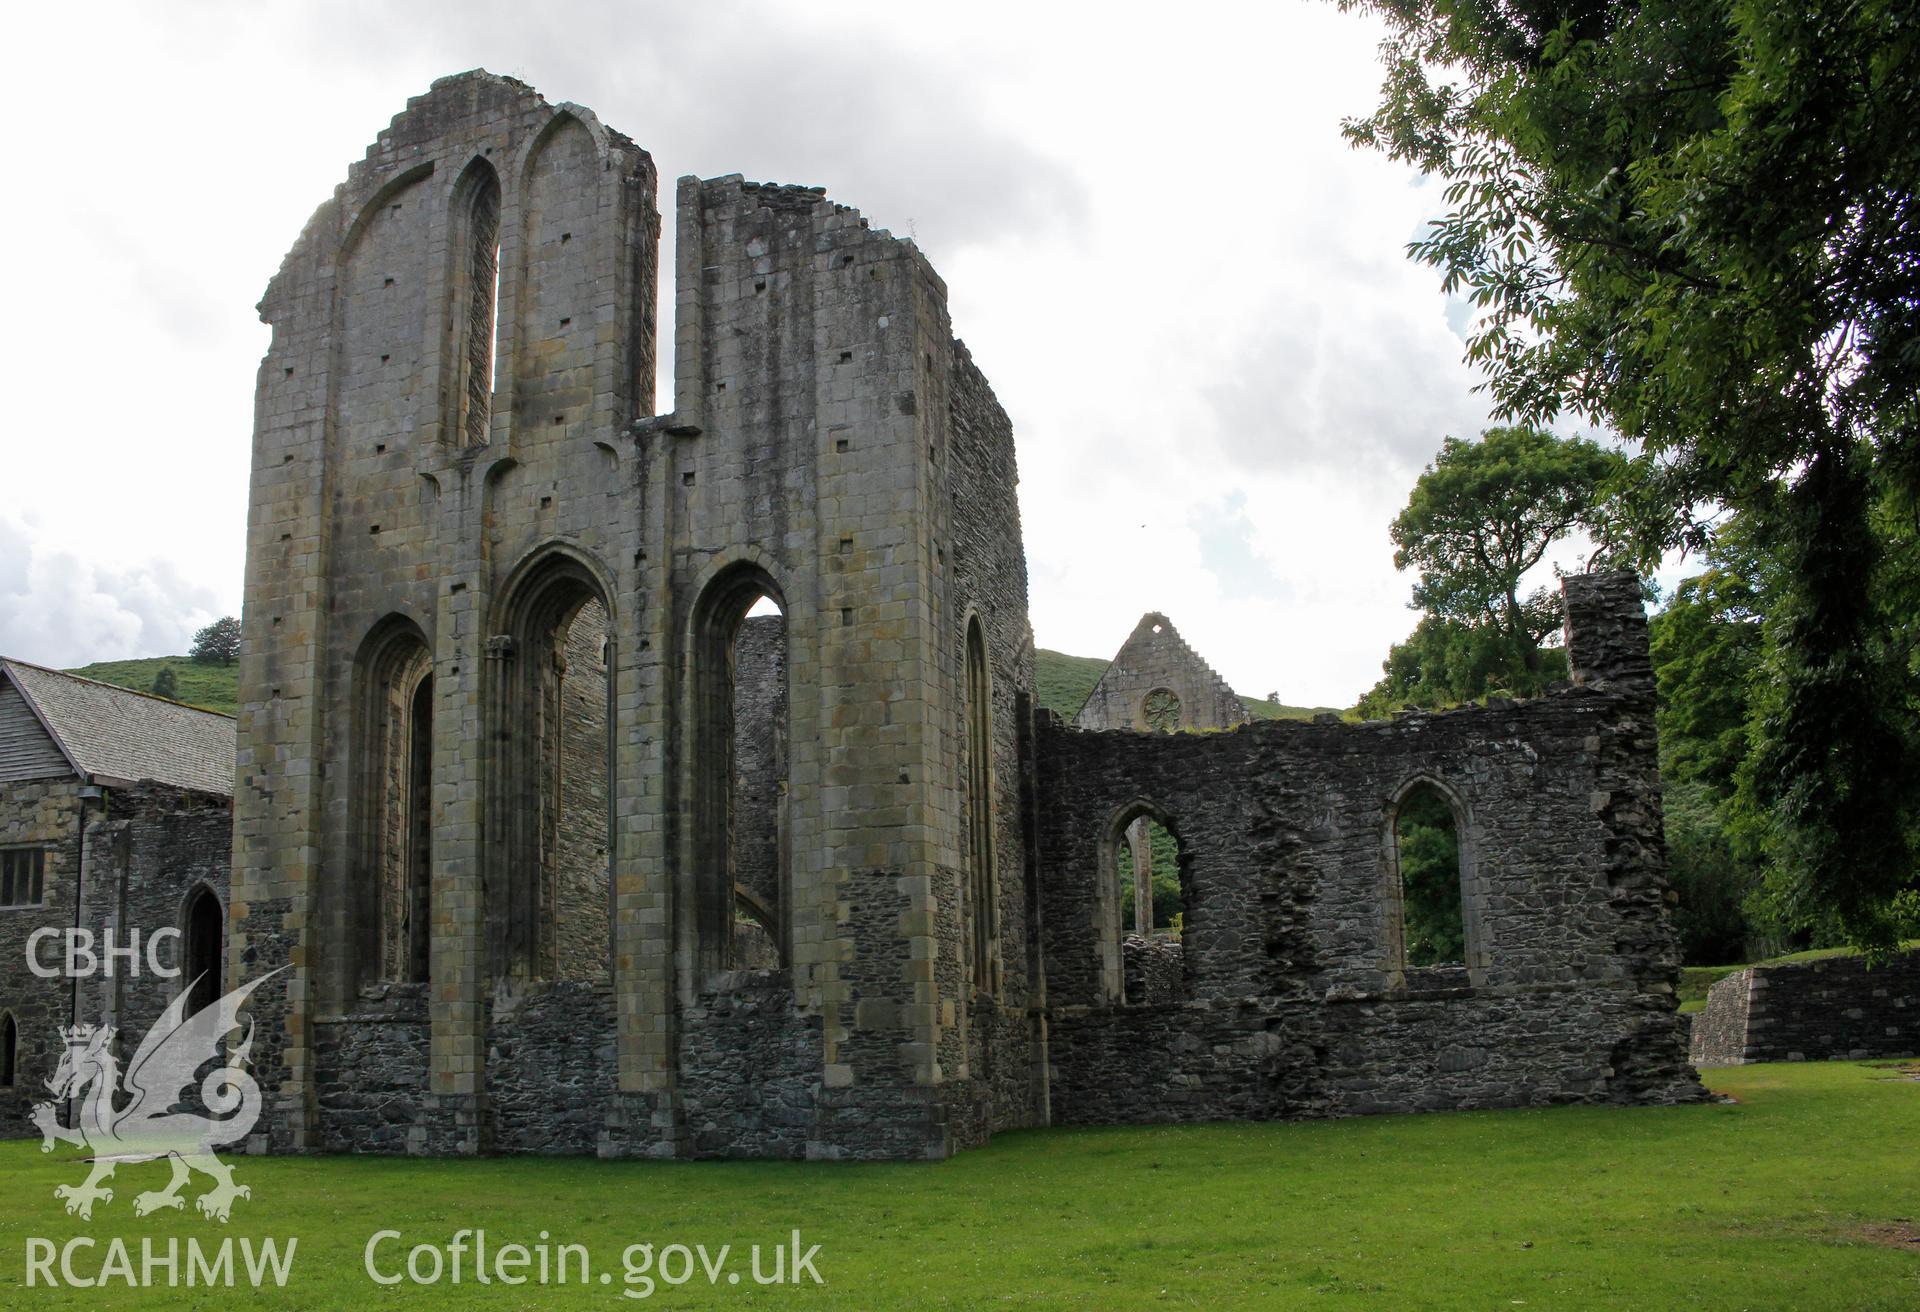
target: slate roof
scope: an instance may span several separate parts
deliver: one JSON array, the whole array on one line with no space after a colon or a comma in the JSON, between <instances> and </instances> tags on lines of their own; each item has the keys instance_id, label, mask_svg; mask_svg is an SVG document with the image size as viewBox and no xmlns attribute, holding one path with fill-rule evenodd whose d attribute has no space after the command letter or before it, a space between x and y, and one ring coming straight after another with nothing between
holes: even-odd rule
<instances>
[{"instance_id":1,"label":"slate roof","mask_svg":"<svg viewBox=\"0 0 1920 1312\"><path fill-rule=\"evenodd\" d=\"M79 773L106 781L150 781L230 797L233 793L236 735L233 717L7 658L0 658L0 670L11 680Z\"/></svg>"}]
</instances>

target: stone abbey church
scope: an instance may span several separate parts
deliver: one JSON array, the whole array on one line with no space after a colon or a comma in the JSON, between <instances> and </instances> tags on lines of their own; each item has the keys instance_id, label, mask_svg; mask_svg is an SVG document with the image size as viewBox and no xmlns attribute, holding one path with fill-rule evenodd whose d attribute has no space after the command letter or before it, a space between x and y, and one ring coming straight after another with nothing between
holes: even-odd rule
<instances>
[{"instance_id":1,"label":"stone abbey church","mask_svg":"<svg viewBox=\"0 0 1920 1312\"><path fill-rule=\"evenodd\" d=\"M409 103L307 225L260 304L273 340L260 369L249 522L225 983L292 967L254 996L255 1064L270 1100L259 1146L275 1150L938 1159L1016 1127L1699 1098L1677 1019L1645 625L1635 581L1616 574L1565 581L1571 686L1549 696L1374 723L1253 721L1203 662L1190 690L1117 661L1084 728L1037 709L1012 429L948 319L944 284L919 251L813 189L716 178L675 185L674 396L656 405L658 184L649 154L579 106L550 104L521 82L472 71ZM1461 963L1414 965L1405 947L1395 815L1414 788L1441 793L1458 827ZM1127 846L1146 819L1177 839L1181 923L1165 987L1130 990Z\"/></svg>"}]
</instances>

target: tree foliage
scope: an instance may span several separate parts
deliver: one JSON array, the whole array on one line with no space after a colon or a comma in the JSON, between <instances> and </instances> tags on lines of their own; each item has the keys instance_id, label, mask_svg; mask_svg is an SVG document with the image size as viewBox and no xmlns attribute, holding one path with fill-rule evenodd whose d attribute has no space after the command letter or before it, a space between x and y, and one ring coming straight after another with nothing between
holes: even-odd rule
<instances>
[{"instance_id":1,"label":"tree foliage","mask_svg":"<svg viewBox=\"0 0 1920 1312\"><path fill-rule=\"evenodd\" d=\"M1408 965L1416 967L1465 962L1458 830L1450 806L1432 787L1419 787L1408 794L1398 810L1395 821L1403 899L1404 952Z\"/></svg>"},{"instance_id":2,"label":"tree foliage","mask_svg":"<svg viewBox=\"0 0 1920 1312\"><path fill-rule=\"evenodd\" d=\"M239 659L241 632L239 621L234 617L227 615L194 633L189 659L200 664L232 665Z\"/></svg>"},{"instance_id":3,"label":"tree foliage","mask_svg":"<svg viewBox=\"0 0 1920 1312\"><path fill-rule=\"evenodd\" d=\"M150 690L154 695L171 699L178 699L178 677L170 666L162 666L154 678Z\"/></svg>"},{"instance_id":4,"label":"tree foliage","mask_svg":"<svg viewBox=\"0 0 1920 1312\"><path fill-rule=\"evenodd\" d=\"M1599 532L1604 485L1619 471L1623 458L1591 441L1559 438L1533 427L1499 427L1486 430L1477 442L1445 437L1440 453L1418 479L1407 504L1391 526L1396 569L1419 569L1412 603L1432 616L1492 632L1530 669L1538 669L1538 645L1560 622L1557 594L1544 588L1522 599L1520 590L1524 576L1544 559L1548 551L1579 527Z\"/></svg>"},{"instance_id":5,"label":"tree foliage","mask_svg":"<svg viewBox=\"0 0 1920 1312\"><path fill-rule=\"evenodd\" d=\"M1429 615L1423 617L1407 640L1393 645L1383 665L1383 678L1361 698L1356 709L1365 718L1383 718L1408 705L1432 709L1469 703L1487 695L1534 696L1553 682L1567 677L1566 653L1558 648L1536 648L1530 665L1499 632Z\"/></svg>"},{"instance_id":6,"label":"tree foliage","mask_svg":"<svg viewBox=\"0 0 1920 1312\"><path fill-rule=\"evenodd\" d=\"M1565 654L1540 646L1561 624L1558 592L1544 587L1522 596L1523 578L1576 529L1605 541L1607 490L1624 466L1624 457L1588 440L1561 438L1530 427L1489 428L1476 442L1447 437L1391 526L1396 568L1418 570L1411 604L1426 612L1411 636L1390 650L1382 679L1358 704L1363 715L1381 717L1404 705L1435 707L1464 703L1493 692L1531 696L1566 674Z\"/></svg>"},{"instance_id":7,"label":"tree foliage","mask_svg":"<svg viewBox=\"0 0 1920 1312\"><path fill-rule=\"evenodd\" d=\"M1887 555L1901 540L1870 528L1877 506L1912 502L1920 483L1920 146L1920 28L1909 0L1650 0L1635 5L1559 0L1339 0L1386 20L1384 95L1377 113L1346 125L1349 138L1445 178L1447 212L1410 248L1481 311L1468 347L1503 414L1537 424L1566 411L1609 423L1642 448L1616 507L1646 561L1670 545L1705 546L1720 508L1736 508L1781 567L1764 706L1754 720L1749 793L1765 807L1769 857L1799 912L1832 911L1862 947L1885 950L1895 930L1888 908L1914 885L1911 660L1887 583L1911 576L1911 562Z\"/></svg>"}]
</instances>

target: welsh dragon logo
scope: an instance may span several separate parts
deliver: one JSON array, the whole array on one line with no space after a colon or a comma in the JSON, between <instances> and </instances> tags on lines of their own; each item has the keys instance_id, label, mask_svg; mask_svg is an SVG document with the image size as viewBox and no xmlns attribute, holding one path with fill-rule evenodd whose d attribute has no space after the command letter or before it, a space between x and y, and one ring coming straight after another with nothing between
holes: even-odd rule
<instances>
[{"instance_id":1,"label":"welsh dragon logo","mask_svg":"<svg viewBox=\"0 0 1920 1312\"><path fill-rule=\"evenodd\" d=\"M194 1200L199 1212L225 1223L236 1200L250 1197L250 1188L233 1182L231 1169L214 1152L250 1134L263 1104L257 1081L245 1070L254 1031L249 1019L240 1042L224 1052L225 1061L200 1081L200 1099L211 1116L182 1108L182 1095L203 1065L222 1058L221 1041L242 1025L238 1013L254 990L280 971L275 971L233 990L188 1018L185 1013L193 988L185 988L143 1038L122 1079L114 1046L115 1029L85 1025L61 1030L66 1050L48 1087L55 1100L36 1103L31 1117L44 1136L42 1152L51 1152L58 1140L91 1150L91 1172L82 1184L55 1188L67 1211L89 1220L95 1203L111 1203L114 1191L104 1186L119 1165L171 1158L172 1178L166 1189L140 1193L133 1202L136 1216L185 1205L181 1192L196 1170L214 1179L214 1187ZM77 1125L60 1125L58 1100L72 1097L78 1105Z\"/></svg>"}]
</instances>

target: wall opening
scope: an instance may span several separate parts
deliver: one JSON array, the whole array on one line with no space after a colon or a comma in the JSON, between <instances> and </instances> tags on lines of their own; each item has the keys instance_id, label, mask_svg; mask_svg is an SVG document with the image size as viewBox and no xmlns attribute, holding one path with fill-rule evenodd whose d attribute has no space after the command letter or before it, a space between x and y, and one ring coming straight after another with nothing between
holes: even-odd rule
<instances>
[{"instance_id":1,"label":"wall opening","mask_svg":"<svg viewBox=\"0 0 1920 1312\"><path fill-rule=\"evenodd\" d=\"M501 190L493 168L483 160L475 160L456 189L461 266L456 270L454 323L457 333L455 406L458 441L467 447L487 442L498 361L500 224Z\"/></svg>"},{"instance_id":2,"label":"wall opening","mask_svg":"<svg viewBox=\"0 0 1920 1312\"><path fill-rule=\"evenodd\" d=\"M763 569L741 563L716 576L696 605L693 626L693 779L696 957L702 986L718 970L775 968L789 963L791 954L791 884L788 623L779 589Z\"/></svg>"},{"instance_id":3,"label":"wall opening","mask_svg":"<svg viewBox=\"0 0 1920 1312\"><path fill-rule=\"evenodd\" d=\"M500 847L494 859L505 864L489 904L495 974L526 979L603 982L611 978L613 811L612 678L614 643L610 609L593 573L570 557L556 554L524 578L511 609L510 642L495 646L503 660L497 682L501 791L494 831Z\"/></svg>"},{"instance_id":4,"label":"wall opening","mask_svg":"<svg viewBox=\"0 0 1920 1312\"><path fill-rule=\"evenodd\" d=\"M16 1023L11 1013L0 1014L0 1088L12 1088L16 1084L18 1036Z\"/></svg>"},{"instance_id":5,"label":"wall opening","mask_svg":"<svg viewBox=\"0 0 1920 1312\"><path fill-rule=\"evenodd\" d=\"M418 626L394 616L373 630L356 665L357 688L351 812L356 832L353 894L349 908L347 940L340 964L344 982L355 990L379 982L423 982L428 978L431 922L432 748L432 656Z\"/></svg>"},{"instance_id":6,"label":"wall opening","mask_svg":"<svg viewBox=\"0 0 1920 1312\"><path fill-rule=\"evenodd\" d=\"M189 895L184 914L184 977L190 990L187 1012L192 1014L214 1003L224 992L224 913L218 898L206 885L201 884Z\"/></svg>"},{"instance_id":7,"label":"wall opening","mask_svg":"<svg viewBox=\"0 0 1920 1312\"><path fill-rule=\"evenodd\" d=\"M1142 719L1148 729L1153 732L1170 733L1179 730L1182 725L1182 704L1177 694L1167 688L1157 688L1147 694L1142 703Z\"/></svg>"},{"instance_id":8,"label":"wall opening","mask_svg":"<svg viewBox=\"0 0 1920 1312\"><path fill-rule=\"evenodd\" d=\"M433 679L430 673L418 680L409 708L406 811L407 819L406 847L400 893L403 904L396 909L402 921L395 934L405 934L404 951L396 962L395 976L413 982L425 982L429 978L431 906Z\"/></svg>"},{"instance_id":9,"label":"wall opening","mask_svg":"<svg viewBox=\"0 0 1920 1312\"><path fill-rule=\"evenodd\" d=\"M1461 822L1452 801L1433 782L1421 781L1404 791L1392 815L1391 843L1400 909L1402 955L1405 966L1415 968L1469 963L1465 908Z\"/></svg>"},{"instance_id":10,"label":"wall opening","mask_svg":"<svg viewBox=\"0 0 1920 1312\"><path fill-rule=\"evenodd\" d=\"M991 680L983 629L977 616L970 620L967 631L965 668L966 716L966 784L971 961L973 986L980 992L999 992L997 879L992 760L994 747Z\"/></svg>"},{"instance_id":11,"label":"wall opening","mask_svg":"<svg viewBox=\"0 0 1920 1312\"><path fill-rule=\"evenodd\" d=\"M1158 933L1178 938L1184 927L1184 904L1178 862L1179 846L1170 829L1143 815L1126 827L1116 853L1115 875L1120 899L1121 925L1142 936Z\"/></svg>"},{"instance_id":12,"label":"wall opening","mask_svg":"<svg viewBox=\"0 0 1920 1312\"><path fill-rule=\"evenodd\" d=\"M45 850L36 848L11 848L0 852L0 907L12 908L36 907L44 902Z\"/></svg>"},{"instance_id":13,"label":"wall opening","mask_svg":"<svg viewBox=\"0 0 1920 1312\"><path fill-rule=\"evenodd\" d=\"M1188 909L1182 845L1169 817L1152 803L1140 799L1121 809L1108 824L1099 847L1105 877L1100 879L1096 915L1099 946L1102 999L1111 1004L1147 1004L1177 1001L1189 992L1186 944Z\"/></svg>"}]
</instances>

